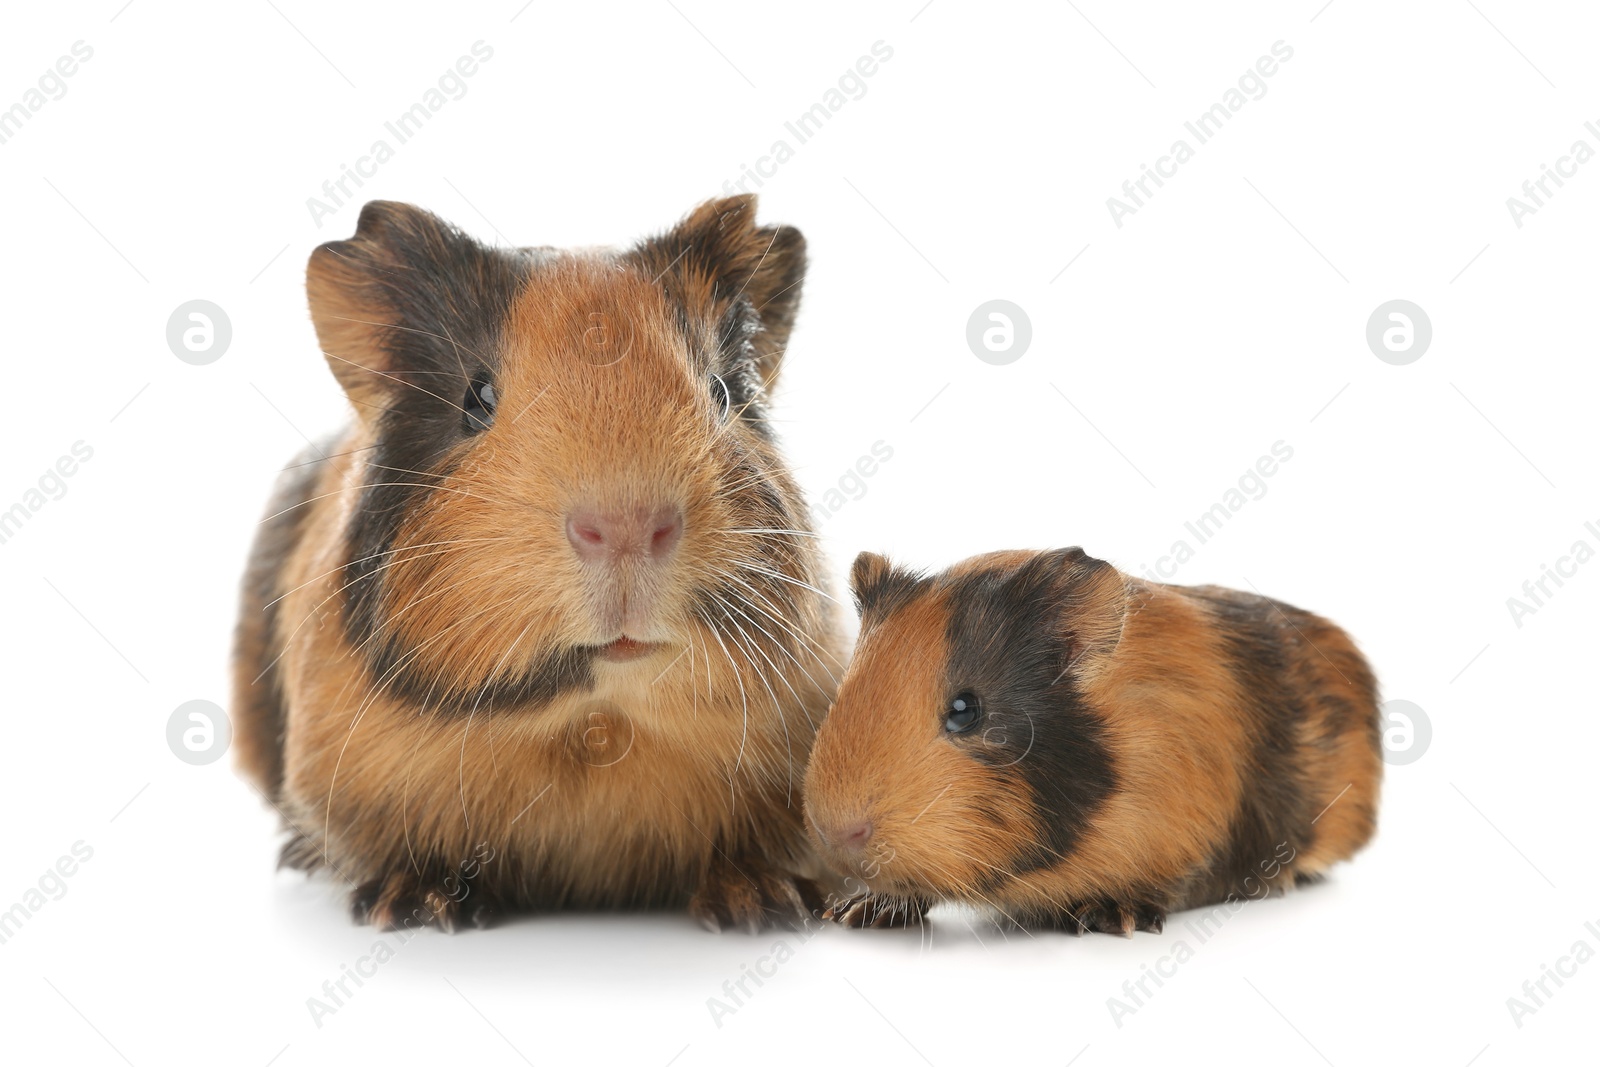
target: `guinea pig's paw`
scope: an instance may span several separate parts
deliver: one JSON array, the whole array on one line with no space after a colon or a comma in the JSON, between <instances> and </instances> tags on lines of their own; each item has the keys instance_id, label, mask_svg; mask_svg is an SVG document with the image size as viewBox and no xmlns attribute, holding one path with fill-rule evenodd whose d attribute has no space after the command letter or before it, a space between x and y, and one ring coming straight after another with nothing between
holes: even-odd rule
<instances>
[{"instance_id":1,"label":"guinea pig's paw","mask_svg":"<svg viewBox=\"0 0 1600 1067\"><path fill-rule=\"evenodd\" d=\"M279 851L278 869L289 869L308 872L314 871L326 865L326 858L319 847L309 838L294 832Z\"/></svg>"},{"instance_id":2,"label":"guinea pig's paw","mask_svg":"<svg viewBox=\"0 0 1600 1067\"><path fill-rule=\"evenodd\" d=\"M742 860L736 864L719 856L713 863L689 904L689 913L712 933L735 927L753 933L772 926L799 927L814 919L823 907L823 896L816 884L808 879L775 870L758 860Z\"/></svg>"},{"instance_id":3,"label":"guinea pig's paw","mask_svg":"<svg viewBox=\"0 0 1600 1067\"><path fill-rule=\"evenodd\" d=\"M367 923L387 931L435 926L452 933L467 929L483 929L495 924L501 916L497 903L478 888L457 883L455 895L436 882L425 883L414 871L392 872L384 877L366 882L352 893L350 902L352 917L359 923Z\"/></svg>"},{"instance_id":4,"label":"guinea pig's paw","mask_svg":"<svg viewBox=\"0 0 1600 1067\"><path fill-rule=\"evenodd\" d=\"M1085 904L1070 905L1054 917L1053 925L1077 936L1087 933L1104 933L1130 937L1136 931L1159 933L1164 929L1165 912L1156 906L1143 903L1129 903L1106 899Z\"/></svg>"},{"instance_id":5,"label":"guinea pig's paw","mask_svg":"<svg viewBox=\"0 0 1600 1067\"><path fill-rule=\"evenodd\" d=\"M854 928L904 928L921 924L926 915L929 905L923 900L860 893L848 897L836 898L822 915L823 919Z\"/></svg>"}]
</instances>

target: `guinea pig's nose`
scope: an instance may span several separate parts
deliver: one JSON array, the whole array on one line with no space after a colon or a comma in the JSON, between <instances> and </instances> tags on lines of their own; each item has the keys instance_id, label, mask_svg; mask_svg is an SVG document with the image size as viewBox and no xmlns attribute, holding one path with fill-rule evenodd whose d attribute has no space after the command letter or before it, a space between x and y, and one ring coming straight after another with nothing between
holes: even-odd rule
<instances>
[{"instance_id":1,"label":"guinea pig's nose","mask_svg":"<svg viewBox=\"0 0 1600 1067\"><path fill-rule=\"evenodd\" d=\"M633 555L660 562L670 557L681 539L683 527L682 511L675 506L663 505L626 508L607 508L581 504L569 513L566 523L566 534L580 560L589 563L607 563L620 556Z\"/></svg>"},{"instance_id":2,"label":"guinea pig's nose","mask_svg":"<svg viewBox=\"0 0 1600 1067\"><path fill-rule=\"evenodd\" d=\"M866 819L862 819L837 825L826 835L833 846L843 852L858 852L863 849L874 833L872 823Z\"/></svg>"}]
</instances>

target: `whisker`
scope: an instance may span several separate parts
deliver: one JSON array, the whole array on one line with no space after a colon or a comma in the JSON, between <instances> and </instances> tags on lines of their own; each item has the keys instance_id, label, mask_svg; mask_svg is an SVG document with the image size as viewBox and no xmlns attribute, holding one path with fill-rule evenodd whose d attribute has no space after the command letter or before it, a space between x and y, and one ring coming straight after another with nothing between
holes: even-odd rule
<instances>
[{"instance_id":1,"label":"whisker","mask_svg":"<svg viewBox=\"0 0 1600 1067\"><path fill-rule=\"evenodd\" d=\"M324 463L336 459L375 449L380 446L372 444L342 452L330 454L320 454L312 459L288 464L279 469L284 472L300 468Z\"/></svg>"},{"instance_id":2,"label":"whisker","mask_svg":"<svg viewBox=\"0 0 1600 1067\"><path fill-rule=\"evenodd\" d=\"M353 559L332 568L288 590L264 604L263 609L271 607L289 596L347 568L353 564L368 562L385 556L413 550L473 543L489 543L511 541L511 536L482 538L462 538L398 546ZM442 549L438 552L424 553L407 559L447 554ZM342 591L352 583L348 583L335 593ZM397 562L392 560L384 568Z\"/></svg>"},{"instance_id":3,"label":"whisker","mask_svg":"<svg viewBox=\"0 0 1600 1067\"><path fill-rule=\"evenodd\" d=\"M359 576L345 583L310 608L294 628L281 643L282 647L277 655L263 667L262 671L252 680L252 684L259 682L261 678L281 660L292 644L294 638L305 625L330 601L359 582L364 578L373 576L383 570L400 563L410 562L414 559L446 554L442 549L438 552L426 553L391 561L375 569L368 575ZM342 566L326 572L322 575L276 598L262 609L277 603L294 592L331 575L344 568ZM355 651L362 651L368 642L364 641ZM449 588L454 588L464 583L465 579ZM506 568L502 567L497 569L496 573ZM388 553L379 553L369 558ZM444 544L451 544L455 542L440 542ZM389 552L399 552L398 548Z\"/></svg>"},{"instance_id":4,"label":"whisker","mask_svg":"<svg viewBox=\"0 0 1600 1067\"><path fill-rule=\"evenodd\" d=\"M783 728L788 765L786 780L786 806L792 803L792 790L794 778L792 742L781 703L762 670L753 660L746 659L755 670L758 679L767 691ZM738 638L732 638L746 649L753 649L778 675L794 696L797 703L802 703L784 676L737 621L728 615L728 619L744 640L740 643ZM719 599L725 611L731 606Z\"/></svg>"},{"instance_id":5,"label":"whisker","mask_svg":"<svg viewBox=\"0 0 1600 1067\"><path fill-rule=\"evenodd\" d=\"M358 492L373 488L396 486L407 486L456 493L460 495L471 497L499 506L504 506L504 502L495 500L457 487L436 483L385 481L338 488L330 492L313 496L265 517L259 521L263 524L304 506L348 492Z\"/></svg>"},{"instance_id":6,"label":"whisker","mask_svg":"<svg viewBox=\"0 0 1600 1067\"><path fill-rule=\"evenodd\" d=\"M807 679L818 693L826 694L830 691L821 685L787 646L752 617L746 614L741 609L740 613L770 641L776 650L788 658ZM801 637L805 636L790 627L788 623L779 616L748 599L740 598L745 605L767 617L780 626ZM797 703L815 730L816 724L811 718L804 701L789 683L786 676L777 665L767 660L794 695ZM832 674L819 659L815 661L832 680ZM754 590L735 576L728 575L734 580Z\"/></svg>"},{"instance_id":7,"label":"whisker","mask_svg":"<svg viewBox=\"0 0 1600 1067\"><path fill-rule=\"evenodd\" d=\"M339 320L353 322L411 333L444 341L452 345L457 350L457 357L459 362L459 351L466 351L481 363L487 364L490 362L480 354L467 349L460 345L451 337L416 328L404 326L397 324L364 320L340 316Z\"/></svg>"},{"instance_id":8,"label":"whisker","mask_svg":"<svg viewBox=\"0 0 1600 1067\"><path fill-rule=\"evenodd\" d=\"M777 528L733 528L724 532L735 534L756 534L787 535L816 538L822 536L814 531Z\"/></svg>"},{"instance_id":9,"label":"whisker","mask_svg":"<svg viewBox=\"0 0 1600 1067\"><path fill-rule=\"evenodd\" d=\"M722 638L714 622L710 618L702 619L707 625L713 637L722 649L732 669L740 691L742 711L742 727L740 745L734 766L730 772L730 804L735 800L734 780L741 766L748 736L749 716L748 697L743 684L742 674Z\"/></svg>"},{"instance_id":10,"label":"whisker","mask_svg":"<svg viewBox=\"0 0 1600 1067\"><path fill-rule=\"evenodd\" d=\"M464 821L469 830L471 825L465 794L464 772L466 745L472 721L483 698L484 690L480 690L478 696L470 710L463 730L458 763L458 793L461 803ZM501 669L534 624L534 620L530 619L523 629L507 648L489 675L490 678L496 677Z\"/></svg>"},{"instance_id":11,"label":"whisker","mask_svg":"<svg viewBox=\"0 0 1600 1067\"><path fill-rule=\"evenodd\" d=\"M761 598L769 610L763 609L763 613L783 627L794 636L811 645L817 656L817 660L837 688L838 680L821 660L824 655L843 670L844 665L830 650L813 636L804 632L794 623L780 615L781 607L773 602L754 586L744 580L734 573L717 572L723 577L736 582ZM742 566L742 561L734 560L736 566ZM761 607L752 603L751 607Z\"/></svg>"},{"instance_id":12,"label":"whisker","mask_svg":"<svg viewBox=\"0 0 1600 1067\"><path fill-rule=\"evenodd\" d=\"M327 357L350 365L358 369L384 377L430 396L453 408L465 414L465 409L462 404L450 401L428 389L377 368L364 366L353 361L324 350L323 354ZM387 324L371 323L371 325L389 325ZM360 322L365 320L346 320ZM393 327L399 329L404 327Z\"/></svg>"}]
</instances>

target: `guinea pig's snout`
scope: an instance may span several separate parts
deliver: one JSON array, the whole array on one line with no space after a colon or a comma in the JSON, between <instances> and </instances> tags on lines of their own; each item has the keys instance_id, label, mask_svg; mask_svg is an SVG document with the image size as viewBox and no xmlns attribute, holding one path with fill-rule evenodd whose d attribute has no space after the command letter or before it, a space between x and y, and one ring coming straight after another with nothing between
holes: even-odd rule
<instances>
[{"instance_id":1,"label":"guinea pig's snout","mask_svg":"<svg viewBox=\"0 0 1600 1067\"><path fill-rule=\"evenodd\" d=\"M585 563L606 564L625 556L634 556L658 562L671 558L682 537L684 515L678 506L665 504L639 507L605 507L584 504L574 507L566 519L566 534L578 558Z\"/></svg>"},{"instance_id":2,"label":"guinea pig's snout","mask_svg":"<svg viewBox=\"0 0 1600 1067\"><path fill-rule=\"evenodd\" d=\"M828 844L841 853L848 854L860 852L872 838L873 826L870 820L864 818L834 824L822 830L822 834Z\"/></svg>"}]
</instances>

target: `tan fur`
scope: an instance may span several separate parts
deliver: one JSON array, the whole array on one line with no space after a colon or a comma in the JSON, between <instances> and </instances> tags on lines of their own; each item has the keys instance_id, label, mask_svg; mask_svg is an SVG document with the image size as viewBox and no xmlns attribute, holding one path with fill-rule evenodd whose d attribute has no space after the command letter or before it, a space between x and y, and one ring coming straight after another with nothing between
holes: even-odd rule
<instances>
[{"instance_id":1,"label":"tan fur","mask_svg":"<svg viewBox=\"0 0 1600 1067\"><path fill-rule=\"evenodd\" d=\"M1174 910L1291 886L1296 875L1313 876L1359 849L1372 835L1381 772L1370 671L1344 631L1310 613L1270 608L1287 650L1290 681L1307 709L1295 758L1310 808L1280 813L1284 840L1300 841L1298 854L1267 852L1246 872L1255 881L1219 890L1214 869L1226 848L1234 814L1258 786L1247 763L1256 739L1243 711L1251 695L1233 667L1217 599L1272 603L1243 593L1152 584L1103 568L1059 637L1086 644L1073 663L1077 691L1102 725L1119 784L1083 828L1070 855L1017 875L1010 868L1042 834L1050 815L1039 812L1016 768L985 767L946 735L941 720L954 683L946 677L950 590L963 579L1009 576L1036 554L1004 551L961 562L885 610L867 604L867 625L814 752L805 787L808 822L833 865L860 880L868 900L959 900L992 907L1015 919L1070 915L1089 902L1113 901L1123 908L1119 922L1131 930L1135 904ZM860 855L828 849L830 830L860 820L871 822L873 835ZM855 573L858 589L886 580L887 563L864 556Z\"/></svg>"},{"instance_id":2,"label":"tan fur","mask_svg":"<svg viewBox=\"0 0 1600 1067\"><path fill-rule=\"evenodd\" d=\"M936 592L913 603L884 628L858 646L835 708L824 725L806 780L806 811L815 831L825 837L834 824L870 816L876 824L875 838L860 861L842 868L877 890L909 893L924 885L969 885L983 879L991 857L1010 855L1018 841L1032 836L1027 794L1006 779L976 773L942 738L943 726L926 711L929 694L942 693L945 658L944 601ZM968 812L982 809L997 821L967 819ZM871 719L871 728L853 728L858 716Z\"/></svg>"},{"instance_id":3,"label":"tan fur","mask_svg":"<svg viewBox=\"0 0 1600 1067\"><path fill-rule=\"evenodd\" d=\"M1030 904L1111 896L1128 884L1130 871L1156 882L1175 881L1203 862L1224 833L1242 787L1235 755L1246 743L1239 720L1227 713L1236 684L1221 665L1216 635L1203 611L1172 589L1140 585L1137 604L1126 621L1123 639L1109 671L1086 687L1090 700L1108 724L1114 755L1123 778L1139 787L1114 791L1068 865L1018 879L1007 890L1007 901Z\"/></svg>"},{"instance_id":4,"label":"tan fur","mask_svg":"<svg viewBox=\"0 0 1600 1067\"><path fill-rule=\"evenodd\" d=\"M1374 758L1372 731L1336 722L1327 708L1317 708L1302 730L1318 814L1312 843L1297 859L1297 870L1318 875L1335 863L1352 855L1370 840L1375 831L1383 762ZM1298 638L1303 642L1296 666L1308 676L1307 684L1319 691L1351 694L1351 699L1359 699L1359 679L1368 671L1364 659L1347 633L1327 620L1315 617L1299 626ZM1324 748L1314 740L1327 732L1336 735L1331 746Z\"/></svg>"},{"instance_id":5,"label":"tan fur","mask_svg":"<svg viewBox=\"0 0 1600 1067\"><path fill-rule=\"evenodd\" d=\"M277 582L276 632L242 623L235 707L253 725L240 764L276 802L301 843L292 847L299 863L325 863L352 886L391 880L379 905L430 891L429 879L492 847L478 880L494 897L518 907L680 905L705 882L734 897L780 873L812 870L800 817L799 780L845 654L838 621L818 596L797 592L788 614L753 592L714 630L694 599L719 576L762 549L797 589L821 584L821 569L811 544L745 531L749 487L736 465L752 463L792 502L800 496L774 448L734 420L722 426L703 398L703 379L667 299L670 286L708 303L715 297L708 277L654 278L608 254L553 253L533 272L499 335L498 414L491 430L459 445L449 474L402 523L383 570L384 636L405 650L404 663L435 679L439 698L530 670L553 648L606 643L618 634L617 603L575 561L563 528L565 512L577 498L621 506L664 497L682 501L686 532L673 567L631 572L630 637L667 646L639 661L595 663L593 691L565 692L544 705L461 713L397 698L345 633L347 533L366 480L421 476L367 467L380 416L398 388L427 388L428 379L406 380L379 355L381 321L347 264L325 250L314 257L309 283L320 336L358 412L350 431L330 446ZM257 670L273 660L284 713L281 790L274 775ZM709 205L683 225L722 218L749 229L754 200ZM761 905L739 898L733 919ZM247 616L263 598L246 596Z\"/></svg>"}]
</instances>

